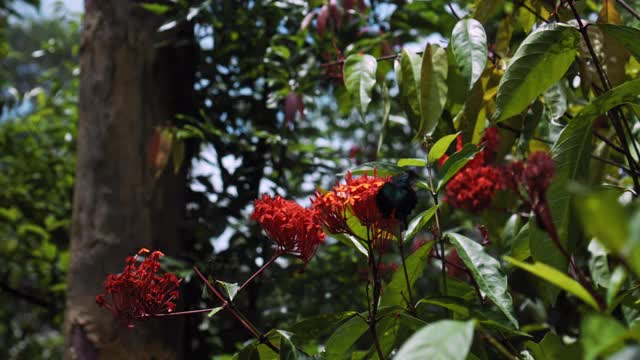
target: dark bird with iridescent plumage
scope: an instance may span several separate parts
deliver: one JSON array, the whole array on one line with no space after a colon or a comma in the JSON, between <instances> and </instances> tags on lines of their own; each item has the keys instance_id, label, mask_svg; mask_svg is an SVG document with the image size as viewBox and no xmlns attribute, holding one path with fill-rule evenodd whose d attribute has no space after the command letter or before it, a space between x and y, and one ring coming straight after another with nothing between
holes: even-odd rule
<instances>
[{"instance_id":1,"label":"dark bird with iridescent plumage","mask_svg":"<svg viewBox=\"0 0 640 360\"><path fill-rule=\"evenodd\" d=\"M417 203L417 196L413 186L419 175L413 170L406 170L408 171L392 177L391 181L383 185L379 190L376 197L376 205L385 218L389 217L393 214L406 228L408 225L407 219L410 214Z\"/></svg>"}]
</instances>

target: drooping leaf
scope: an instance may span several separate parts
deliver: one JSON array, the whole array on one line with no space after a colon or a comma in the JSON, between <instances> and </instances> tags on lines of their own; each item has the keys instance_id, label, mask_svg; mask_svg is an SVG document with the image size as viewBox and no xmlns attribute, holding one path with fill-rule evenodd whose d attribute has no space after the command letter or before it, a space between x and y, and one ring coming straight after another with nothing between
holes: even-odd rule
<instances>
[{"instance_id":1,"label":"drooping leaf","mask_svg":"<svg viewBox=\"0 0 640 360\"><path fill-rule=\"evenodd\" d=\"M409 121L411 128L416 132L420 130L421 118L420 92L421 86L421 60L419 56L407 49L403 49L400 64L399 88L400 92L400 102Z\"/></svg>"},{"instance_id":2,"label":"drooping leaf","mask_svg":"<svg viewBox=\"0 0 640 360\"><path fill-rule=\"evenodd\" d=\"M447 79L448 65L447 56L445 50L436 45L427 44L424 52L422 56L420 98L421 123L416 136L421 139L425 134L430 135L435 130L447 100Z\"/></svg>"},{"instance_id":3,"label":"drooping leaf","mask_svg":"<svg viewBox=\"0 0 640 360\"><path fill-rule=\"evenodd\" d=\"M337 240L346 245L353 248L363 255L367 258L368 256L368 252L364 244L357 238L351 234L329 234Z\"/></svg>"},{"instance_id":4,"label":"drooping leaf","mask_svg":"<svg viewBox=\"0 0 640 360\"><path fill-rule=\"evenodd\" d=\"M472 344L474 331L474 321L463 322L448 320L442 320L426 326L411 336L400 348L394 358L398 360L418 360L429 359L452 360L462 360L466 359Z\"/></svg>"},{"instance_id":5,"label":"drooping leaf","mask_svg":"<svg viewBox=\"0 0 640 360\"><path fill-rule=\"evenodd\" d=\"M391 306L404 304L404 298L408 299L408 295L407 284L402 266L399 266L397 270L393 273L392 278L388 285L384 287L384 293L382 297L381 304L383 306ZM409 280L409 286L413 287L417 279L421 276L428 261L429 254L435 241L431 241L417 249L414 253L407 257L405 261L407 269L407 273Z\"/></svg>"},{"instance_id":6,"label":"drooping leaf","mask_svg":"<svg viewBox=\"0 0 640 360\"><path fill-rule=\"evenodd\" d=\"M589 305L596 309L600 309L596 301L588 291L579 283L558 270L543 263L528 263L522 262L510 257L506 256L503 258L511 264L529 272L530 273L541 278L558 287L574 295Z\"/></svg>"},{"instance_id":7,"label":"drooping leaf","mask_svg":"<svg viewBox=\"0 0 640 360\"><path fill-rule=\"evenodd\" d=\"M428 160L430 164L434 164L444 155L451 144L456 138L459 133L447 135L441 138L430 148L428 156Z\"/></svg>"},{"instance_id":8,"label":"drooping leaf","mask_svg":"<svg viewBox=\"0 0 640 360\"><path fill-rule=\"evenodd\" d=\"M511 296L508 291L507 278L501 271L500 262L489 255L485 252L483 246L466 237L456 233L447 233L447 237L451 240L464 264L468 268L479 287L486 295L502 312L505 316L510 321L514 328L518 329L519 325L517 320L513 314L513 305Z\"/></svg>"},{"instance_id":9,"label":"drooping leaf","mask_svg":"<svg viewBox=\"0 0 640 360\"><path fill-rule=\"evenodd\" d=\"M366 114L367 108L371 100L371 91L376 82L376 74L377 62L376 58L370 55L362 54L354 54L347 57L344 63L343 72L345 87L352 97L363 119Z\"/></svg>"},{"instance_id":10,"label":"drooping leaf","mask_svg":"<svg viewBox=\"0 0 640 360\"><path fill-rule=\"evenodd\" d=\"M403 237L404 241L410 240L427 224L436 212L438 208L438 205L435 205L422 212L412 219L407 228L403 233Z\"/></svg>"},{"instance_id":11,"label":"drooping leaf","mask_svg":"<svg viewBox=\"0 0 640 360\"><path fill-rule=\"evenodd\" d=\"M574 28L569 26L557 24L549 24L539 28L528 36L522 43L511 60L500 82L497 95L494 121L501 121L518 114L528 107L531 102L548 88L562 78L573 61L577 51L579 42L578 31Z\"/></svg>"},{"instance_id":12,"label":"drooping leaf","mask_svg":"<svg viewBox=\"0 0 640 360\"><path fill-rule=\"evenodd\" d=\"M451 40L451 46L457 63L461 73L465 80L469 90L473 87L474 83L479 79L486 65L487 59L487 36L481 23L474 19L462 19L456 24L453 30Z\"/></svg>"}]
</instances>

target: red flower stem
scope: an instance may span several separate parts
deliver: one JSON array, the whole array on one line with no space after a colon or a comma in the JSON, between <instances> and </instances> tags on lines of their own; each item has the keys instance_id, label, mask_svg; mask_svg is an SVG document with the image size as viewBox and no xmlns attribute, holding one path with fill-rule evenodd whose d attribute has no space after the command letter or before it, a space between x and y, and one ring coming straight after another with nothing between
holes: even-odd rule
<instances>
[{"instance_id":1,"label":"red flower stem","mask_svg":"<svg viewBox=\"0 0 640 360\"><path fill-rule=\"evenodd\" d=\"M248 279L244 282L238 290L239 293L242 290L250 283L256 278L261 275L263 271L275 261L282 253L278 250L276 250L276 251L270 260L269 260L259 269Z\"/></svg>"},{"instance_id":2,"label":"red flower stem","mask_svg":"<svg viewBox=\"0 0 640 360\"><path fill-rule=\"evenodd\" d=\"M216 296L223 303L223 307L227 309L246 329L250 331L255 338L260 342L266 345L270 348L276 353L279 354L278 348L273 345L270 341L247 320L242 316L239 313L233 306L231 302L226 299L206 278L198 269L195 265L193 268L196 273L205 284Z\"/></svg>"}]
</instances>

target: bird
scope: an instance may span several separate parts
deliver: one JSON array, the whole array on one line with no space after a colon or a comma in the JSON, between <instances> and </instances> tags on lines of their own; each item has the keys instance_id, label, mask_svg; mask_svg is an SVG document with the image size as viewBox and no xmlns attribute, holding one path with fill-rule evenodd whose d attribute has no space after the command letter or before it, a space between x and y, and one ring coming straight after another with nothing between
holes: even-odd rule
<instances>
[{"instance_id":1,"label":"bird","mask_svg":"<svg viewBox=\"0 0 640 360\"><path fill-rule=\"evenodd\" d=\"M410 214L417 203L417 196L413 186L419 175L411 169L392 177L391 181L384 184L378 191L376 198L376 203L378 210L385 218L389 218L392 214L407 228L408 224L407 219Z\"/></svg>"}]
</instances>

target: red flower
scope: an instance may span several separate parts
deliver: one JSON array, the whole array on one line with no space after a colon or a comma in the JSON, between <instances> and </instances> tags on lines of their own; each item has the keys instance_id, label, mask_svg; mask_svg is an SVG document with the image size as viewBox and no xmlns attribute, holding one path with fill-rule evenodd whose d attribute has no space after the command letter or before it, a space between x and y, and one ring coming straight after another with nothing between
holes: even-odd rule
<instances>
[{"instance_id":1,"label":"red flower","mask_svg":"<svg viewBox=\"0 0 640 360\"><path fill-rule=\"evenodd\" d=\"M546 191L550 185L555 172L555 166L554 162L549 154L545 152L535 152L529 156L526 165L522 174L522 180L525 185L531 200L534 204L545 197Z\"/></svg>"},{"instance_id":2,"label":"red flower","mask_svg":"<svg viewBox=\"0 0 640 360\"><path fill-rule=\"evenodd\" d=\"M325 235L321 227L314 219L313 212L309 209L305 209L294 201L286 200L279 196L271 197L267 195L263 195L262 199L257 199L254 203L255 209L250 219L256 219L267 234L278 245L278 251L294 255L303 260L305 264L309 262L315 253L318 247L324 240Z\"/></svg>"},{"instance_id":3,"label":"red flower","mask_svg":"<svg viewBox=\"0 0 640 360\"><path fill-rule=\"evenodd\" d=\"M159 258L165 255L159 251L153 251L148 258L144 258L151 252L143 247L134 257L127 257L125 268L121 274L111 274L107 276L104 286L105 293L96 296L96 301L99 306L107 309L119 320L131 327L133 320L168 312L174 311L176 306L175 301L179 296L178 288L180 281L173 273L166 273L162 276L156 275L160 267ZM143 257L142 262L138 262L138 257Z\"/></svg>"},{"instance_id":4,"label":"red flower","mask_svg":"<svg viewBox=\"0 0 640 360\"><path fill-rule=\"evenodd\" d=\"M524 170L525 164L521 161L515 161L503 167L503 178L505 183L505 187L517 194L520 194L520 190L521 178Z\"/></svg>"},{"instance_id":5,"label":"red flower","mask_svg":"<svg viewBox=\"0 0 640 360\"><path fill-rule=\"evenodd\" d=\"M501 178L501 171L492 166L482 166L480 167L466 167L452 178L446 187L446 201L456 208L460 208L472 212L477 212L485 209L490 206L498 190L503 189L504 184Z\"/></svg>"},{"instance_id":6,"label":"red flower","mask_svg":"<svg viewBox=\"0 0 640 360\"><path fill-rule=\"evenodd\" d=\"M375 169L373 176L364 175L354 179L351 173L347 173L344 184L338 184L331 191L324 194L317 192L315 199L312 199L314 213L320 223L330 232L334 234L346 233L353 234L347 223L348 213L351 212L359 221L362 226L367 227L367 241L371 241L374 246L382 245L385 241L390 239L398 220L393 216L386 218L378 210L376 199L378 191L385 183L390 181L391 177L377 177Z\"/></svg>"}]
</instances>

